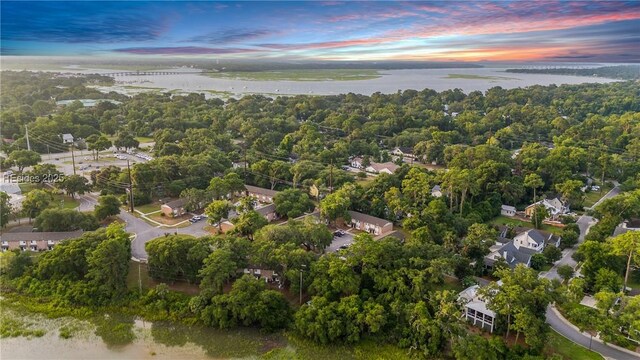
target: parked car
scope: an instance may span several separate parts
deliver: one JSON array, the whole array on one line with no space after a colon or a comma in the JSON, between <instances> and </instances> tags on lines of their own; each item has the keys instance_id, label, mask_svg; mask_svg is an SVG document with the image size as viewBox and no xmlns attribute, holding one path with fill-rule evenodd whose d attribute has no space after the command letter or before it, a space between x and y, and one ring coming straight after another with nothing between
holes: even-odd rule
<instances>
[{"instance_id":1,"label":"parked car","mask_svg":"<svg viewBox=\"0 0 640 360\"><path fill-rule=\"evenodd\" d=\"M340 229L339 229L334 232L334 235L340 237L346 234L346 232Z\"/></svg>"}]
</instances>

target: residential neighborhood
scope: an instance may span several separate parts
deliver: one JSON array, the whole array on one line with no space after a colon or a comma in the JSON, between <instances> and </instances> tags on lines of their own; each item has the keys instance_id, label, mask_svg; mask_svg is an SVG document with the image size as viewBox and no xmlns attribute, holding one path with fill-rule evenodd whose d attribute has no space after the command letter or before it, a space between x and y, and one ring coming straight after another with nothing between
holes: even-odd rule
<instances>
[{"instance_id":1,"label":"residential neighborhood","mask_svg":"<svg viewBox=\"0 0 640 360\"><path fill-rule=\"evenodd\" d=\"M110 359L567 360L640 360L640 47L640 2L632 1L235 1L50 1L0 1L0 359Z\"/></svg>"}]
</instances>

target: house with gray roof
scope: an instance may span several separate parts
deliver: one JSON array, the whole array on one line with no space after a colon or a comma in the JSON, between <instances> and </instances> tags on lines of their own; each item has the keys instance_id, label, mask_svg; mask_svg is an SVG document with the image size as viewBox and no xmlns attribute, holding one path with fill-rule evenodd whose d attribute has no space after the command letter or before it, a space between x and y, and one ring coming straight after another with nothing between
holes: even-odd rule
<instances>
[{"instance_id":1,"label":"house with gray roof","mask_svg":"<svg viewBox=\"0 0 640 360\"><path fill-rule=\"evenodd\" d=\"M516 211L517 211L515 207L507 205L502 205L501 208L501 215L512 217L516 215Z\"/></svg>"},{"instance_id":2,"label":"house with gray roof","mask_svg":"<svg viewBox=\"0 0 640 360\"><path fill-rule=\"evenodd\" d=\"M272 203L274 198L278 191L249 185L245 185L248 195L254 197L258 201L264 203Z\"/></svg>"},{"instance_id":3,"label":"house with gray roof","mask_svg":"<svg viewBox=\"0 0 640 360\"><path fill-rule=\"evenodd\" d=\"M279 217L277 213L276 212L276 208L275 204L268 204L270 205L263 206L255 209L255 211L261 215L265 218L270 222L275 220Z\"/></svg>"},{"instance_id":4,"label":"house with gray roof","mask_svg":"<svg viewBox=\"0 0 640 360\"><path fill-rule=\"evenodd\" d=\"M510 241L506 236L508 230L503 230L498 237L495 245L490 248L490 253L484 259L485 266L492 269L496 261L503 259L509 267L513 268L518 264L522 264L528 267L530 266L531 258L534 254L541 253L547 245L552 245L557 247L560 245L561 237L534 229L528 229L518 233Z\"/></svg>"},{"instance_id":5,"label":"house with gray roof","mask_svg":"<svg viewBox=\"0 0 640 360\"><path fill-rule=\"evenodd\" d=\"M63 232L6 232L0 235L0 247L3 252L5 251L18 249L22 251L35 251L33 252L50 250L61 241L82 236L83 232L82 229L77 231Z\"/></svg>"},{"instance_id":6,"label":"house with gray roof","mask_svg":"<svg viewBox=\"0 0 640 360\"><path fill-rule=\"evenodd\" d=\"M385 235L393 230L393 224L388 220L361 213L354 211L348 211L351 218L351 222L349 224L352 228L370 233L376 236Z\"/></svg>"}]
</instances>

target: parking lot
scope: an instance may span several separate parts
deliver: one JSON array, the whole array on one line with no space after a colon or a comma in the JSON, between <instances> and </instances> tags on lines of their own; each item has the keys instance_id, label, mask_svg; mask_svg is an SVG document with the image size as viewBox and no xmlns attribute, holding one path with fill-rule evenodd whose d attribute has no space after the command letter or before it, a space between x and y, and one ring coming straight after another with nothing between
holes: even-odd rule
<instances>
[{"instance_id":1,"label":"parking lot","mask_svg":"<svg viewBox=\"0 0 640 360\"><path fill-rule=\"evenodd\" d=\"M334 235L334 239L330 245L326 250L328 252L335 252L339 250L341 246L347 246L352 244L354 235L348 232L345 233L345 234L339 237Z\"/></svg>"}]
</instances>

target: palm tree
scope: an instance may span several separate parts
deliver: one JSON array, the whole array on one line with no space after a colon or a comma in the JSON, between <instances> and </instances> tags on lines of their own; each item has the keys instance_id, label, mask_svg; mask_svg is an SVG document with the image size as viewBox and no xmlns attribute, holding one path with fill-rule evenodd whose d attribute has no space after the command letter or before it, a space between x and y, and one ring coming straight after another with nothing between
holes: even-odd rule
<instances>
[{"instance_id":1,"label":"palm tree","mask_svg":"<svg viewBox=\"0 0 640 360\"><path fill-rule=\"evenodd\" d=\"M534 195L534 203L537 201L536 196L536 192L537 188L544 186L544 182L542 178L537 174L535 173L531 173L525 177L524 184L527 187L533 189Z\"/></svg>"}]
</instances>

